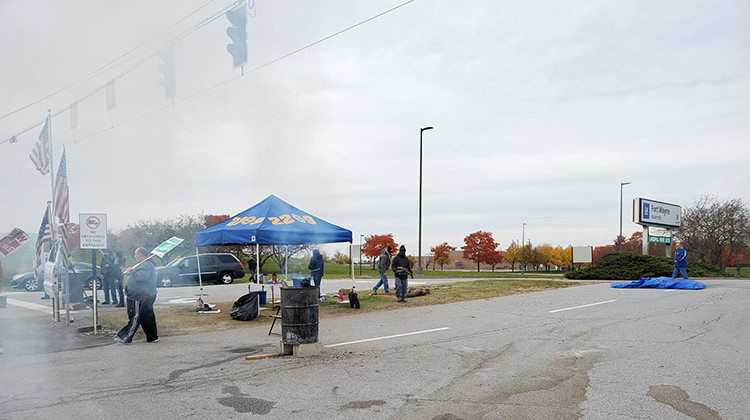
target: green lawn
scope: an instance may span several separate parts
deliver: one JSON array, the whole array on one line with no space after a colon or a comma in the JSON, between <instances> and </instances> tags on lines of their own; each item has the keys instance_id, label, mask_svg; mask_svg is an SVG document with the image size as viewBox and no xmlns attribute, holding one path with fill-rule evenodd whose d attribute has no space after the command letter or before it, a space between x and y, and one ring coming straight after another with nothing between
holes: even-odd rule
<instances>
[{"instance_id":1,"label":"green lawn","mask_svg":"<svg viewBox=\"0 0 750 420\"><path fill-rule=\"evenodd\" d=\"M726 267L725 270L725 274L730 277L736 277L737 273L737 271L736 267ZM741 267L740 272L741 277L750 277L750 267Z\"/></svg>"}]
</instances>

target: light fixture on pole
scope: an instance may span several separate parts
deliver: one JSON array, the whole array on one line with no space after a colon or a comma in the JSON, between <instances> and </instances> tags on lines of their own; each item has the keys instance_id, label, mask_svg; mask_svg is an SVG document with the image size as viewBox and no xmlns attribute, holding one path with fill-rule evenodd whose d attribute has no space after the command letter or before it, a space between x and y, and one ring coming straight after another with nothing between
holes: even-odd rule
<instances>
[{"instance_id":1,"label":"light fixture on pole","mask_svg":"<svg viewBox=\"0 0 750 420\"><path fill-rule=\"evenodd\" d=\"M419 163L419 228L418 251L418 261L417 274L421 275L423 273L421 255L421 245L422 223L422 142L423 132L428 130L432 130L434 128L432 126L428 126L420 128Z\"/></svg>"},{"instance_id":2,"label":"light fixture on pole","mask_svg":"<svg viewBox=\"0 0 750 420\"><path fill-rule=\"evenodd\" d=\"M621 182L620 185L620 212L619 225L618 248L618 252L621 252L622 242L622 216L623 194L623 186L625 185L632 184L629 182Z\"/></svg>"}]
</instances>

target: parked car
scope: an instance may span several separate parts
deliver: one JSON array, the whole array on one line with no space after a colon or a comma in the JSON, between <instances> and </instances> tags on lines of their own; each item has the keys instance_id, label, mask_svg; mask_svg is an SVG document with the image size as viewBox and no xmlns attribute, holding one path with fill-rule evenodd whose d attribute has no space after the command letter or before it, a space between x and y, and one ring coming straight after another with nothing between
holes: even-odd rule
<instances>
[{"instance_id":1,"label":"parked car","mask_svg":"<svg viewBox=\"0 0 750 420\"><path fill-rule=\"evenodd\" d=\"M245 275L244 268L242 264L234 255L226 253L214 253L210 254L200 254L197 262L195 255L179 258L167 265L156 269L157 281L157 287L169 287L177 284L198 283L198 262L200 261L200 270L203 283L213 282L220 284L231 284L235 278L240 278Z\"/></svg>"},{"instance_id":2,"label":"parked car","mask_svg":"<svg viewBox=\"0 0 750 420\"><path fill-rule=\"evenodd\" d=\"M12 277L10 285L14 288L24 289L31 292L36 291L41 291L43 288L43 283L36 280L33 272L29 272L25 273L20 273L16 274Z\"/></svg>"},{"instance_id":3,"label":"parked car","mask_svg":"<svg viewBox=\"0 0 750 420\"><path fill-rule=\"evenodd\" d=\"M80 281L83 287L91 291L95 280L96 282L96 286L99 291L102 287L102 278L98 266L92 275L92 267L91 263L73 261L73 265L74 271L68 270L69 278L75 281ZM55 267L55 262L49 261L44 264L50 267ZM52 272L57 273L56 267Z\"/></svg>"}]
</instances>

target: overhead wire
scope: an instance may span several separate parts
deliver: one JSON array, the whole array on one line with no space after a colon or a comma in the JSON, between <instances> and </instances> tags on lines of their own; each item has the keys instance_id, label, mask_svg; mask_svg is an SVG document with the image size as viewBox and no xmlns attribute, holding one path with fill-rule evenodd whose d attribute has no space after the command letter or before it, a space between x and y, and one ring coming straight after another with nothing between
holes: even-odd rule
<instances>
[{"instance_id":1,"label":"overhead wire","mask_svg":"<svg viewBox=\"0 0 750 420\"><path fill-rule=\"evenodd\" d=\"M233 81L240 79L246 74L251 74L271 65L290 57L342 34L412 3L418 0L408 0L393 7L347 27L308 44L288 53L266 62L251 69L243 74L234 76L180 99L171 104L165 105L151 110L132 118L113 125L107 128L99 130L73 141L74 144L93 138L105 132L113 130L118 127L134 122L140 119L176 105L177 104L186 102ZM226 7L220 14L205 19L184 32L186 37L190 30L196 30L217 19L223 13L234 5ZM25 162L25 160L0 168L0 172ZM42 121L16 135L22 134L45 123ZM67 111L71 107L67 107L50 115L55 116ZM104 85L85 97L87 98L104 88ZM142 61L150 59L157 52L154 52ZM174 38L171 42L179 38L179 36ZM10 141L6 140L0 144Z\"/></svg>"},{"instance_id":2,"label":"overhead wire","mask_svg":"<svg viewBox=\"0 0 750 420\"><path fill-rule=\"evenodd\" d=\"M169 27L156 34L132 48L117 57L76 80L60 88L45 96L17 109L0 116L0 120L24 110L56 95L96 75L109 68L122 59L175 27L183 22L216 0L209 0L209 1L193 11Z\"/></svg>"}]
</instances>

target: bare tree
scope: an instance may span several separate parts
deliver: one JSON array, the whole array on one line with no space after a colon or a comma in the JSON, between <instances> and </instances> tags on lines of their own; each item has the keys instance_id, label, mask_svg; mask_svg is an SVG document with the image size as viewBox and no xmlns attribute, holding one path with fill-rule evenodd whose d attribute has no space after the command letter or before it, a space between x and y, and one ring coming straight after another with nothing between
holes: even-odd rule
<instances>
[{"instance_id":1,"label":"bare tree","mask_svg":"<svg viewBox=\"0 0 750 420\"><path fill-rule=\"evenodd\" d=\"M722 203L715 197L704 196L692 206L685 208L683 215L681 226L676 233L677 239L702 262L706 262L721 268L726 267L731 259L750 246L750 212L741 199L737 198Z\"/></svg>"}]
</instances>

